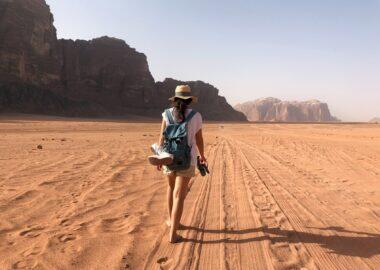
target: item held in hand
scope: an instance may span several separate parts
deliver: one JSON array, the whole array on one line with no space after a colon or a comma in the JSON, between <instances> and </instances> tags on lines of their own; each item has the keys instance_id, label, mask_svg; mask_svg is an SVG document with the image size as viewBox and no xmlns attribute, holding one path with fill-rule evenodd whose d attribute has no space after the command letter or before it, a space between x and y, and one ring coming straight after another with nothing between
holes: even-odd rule
<instances>
[{"instance_id":1,"label":"item held in hand","mask_svg":"<svg viewBox=\"0 0 380 270\"><path fill-rule=\"evenodd\" d=\"M207 165L203 163L201 163L200 158L200 156L198 156L197 159L197 165L198 169L200 172L202 176L205 176L208 172L208 174L210 173Z\"/></svg>"}]
</instances>

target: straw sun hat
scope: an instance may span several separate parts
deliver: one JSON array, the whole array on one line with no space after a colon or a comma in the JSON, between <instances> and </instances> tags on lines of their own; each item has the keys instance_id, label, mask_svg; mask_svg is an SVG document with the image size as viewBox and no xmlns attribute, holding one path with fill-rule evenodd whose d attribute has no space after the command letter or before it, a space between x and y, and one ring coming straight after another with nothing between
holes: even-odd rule
<instances>
[{"instance_id":1,"label":"straw sun hat","mask_svg":"<svg viewBox=\"0 0 380 270\"><path fill-rule=\"evenodd\" d=\"M170 101L174 101L176 99L174 98L185 99L189 99L191 98L193 103L197 102L198 98L197 97L192 95L190 86L186 85L178 85L175 90L175 94L173 97L169 98Z\"/></svg>"}]
</instances>

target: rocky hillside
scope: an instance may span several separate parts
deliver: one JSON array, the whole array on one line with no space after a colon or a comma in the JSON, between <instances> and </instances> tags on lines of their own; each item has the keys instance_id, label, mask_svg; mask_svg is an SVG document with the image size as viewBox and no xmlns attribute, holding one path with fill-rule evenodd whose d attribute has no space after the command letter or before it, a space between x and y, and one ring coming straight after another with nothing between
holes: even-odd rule
<instances>
[{"instance_id":1,"label":"rocky hillside","mask_svg":"<svg viewBox=\"0 0 380 270\"><path fill-rule=\"evenodd\" d=\"M0 78L1 82L15 81L20 82L26 82L38 85L56 85L60 80L61 65L59 57L60 53L56 35L56 30L53 25L53 16L43 0L0 0Z\"/></svg>"},{"instance_id":2,"label":"rocky hillside","mask_svg":"<svg viewBox=\"0 0 380 270\"><path fill-rule=\"evenodd\" d=\"M372 119L371 118L370 123L380 123L380 117L376 117Z\"/></svg>"},{"instance_id":3,"label":"rocky hillside","mask_svg":"<svg viewBox=\"0 0 380 270\"><path fill-rule=\"evenodd\" d=\"M131 114L150 116L159 116L161 111L169 105L168 98L172 95L177 83L184 83L170 79L156 83L150 72L146 56L127 45L124 41L115 38L103 37L88 41L82 40L58 40L53 23L53 17L45 0L0 0L0 112L40 113L57 115L78 116L120 116ZM197 81L189 83L200 96L200 102L196 107L208 120L245 120L245 116L233 109L212 85Z\"/></svg>"},{"instance_id":4,"label":"rocky hillside","mask_svg":"<svg viewBox=\"0 0 380 270\"><path fill-rule=\"evenodd\" d=\"M225 98L219 95L219 90L213 86L207 83L200 81L180 81L168 78L161 82L156 82L156 90L159 104L163 104L167 103L168 97L173 96L173 90L177 85L186 84L190 86L193 92L198 98L198 103L194 104L193 108L194 108L198 111L202 112L202 114L205 119L216 120L222 119L228 121L246 121L246 118L244 114L240 112L234 110L232 106L228 104Z\"/></svg>"},{"instance_id":5,"label":"rocky hillside","mask_svg":"<svg viewBox=\"0 0 380 270\"><path fill-rule=\"evenodd\" d=\"M61 57L62 68L61 77L62 88L60 90L60 94L76 100L84 100L102 107L111 115L120 115L129 113L138 114L143 114L150 104L155 101L155 82L149 70L147 60L145 55L128 46L124 41L118 39L106 37L101 37L90 41L78 40L74 41L70 40L59 40L59 46L62 52Z\"/></svg>"},{"instance_id":6,"label":"rocky hillside","mask_svg":"<svg viewBox=\"0 0 380 270\"><path fill-rule=\"evenodd\" d=\"M284 101L274 98L265 98L235 105L235 109L244 113L249 121L281 122L319 122L340 121L331 115L327 104L317 100L313 100L301 102L293 101Z\"/></svg>"}]
</instances>

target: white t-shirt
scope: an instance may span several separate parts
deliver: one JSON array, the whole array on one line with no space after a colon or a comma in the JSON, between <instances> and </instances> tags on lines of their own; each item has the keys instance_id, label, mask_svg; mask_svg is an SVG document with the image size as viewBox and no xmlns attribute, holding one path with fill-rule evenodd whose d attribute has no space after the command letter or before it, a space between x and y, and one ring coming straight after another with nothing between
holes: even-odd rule
<instances>
[{"instance_id":1,"label":"white t-shirt","mask_svg":"<svg viewBox=\"0 0 380 270\"><path fill-rule=\"evenodd\" d=\"M196 134L202 127L202 118L201 114L197 112L187 124L188 128L188 144L191 148L191 165L195 166L197 162L197 154L198 152L196 144ZM166 125L169 125L169 120L167 119L165 111L161 114L166 123ZM192 110L193 109L187 109L186 108L185 117L187 117ZM169 109L173 118L175 122L177 122L175 117L173 113L173 108Z\"/></svg>"}]
</instances>

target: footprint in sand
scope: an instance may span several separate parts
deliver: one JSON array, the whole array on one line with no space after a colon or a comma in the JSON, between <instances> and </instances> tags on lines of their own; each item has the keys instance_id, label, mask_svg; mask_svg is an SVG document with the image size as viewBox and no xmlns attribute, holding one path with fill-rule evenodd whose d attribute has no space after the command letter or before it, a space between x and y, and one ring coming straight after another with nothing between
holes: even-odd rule
<instances>
[{"instance_id":1,"label":"footprint in sand","mask_svg":"<svg viewBox=\"0 0 380 270\"><path fill-rule=\"evenodd\" d=\"M171 265L173 264L173 260L168 258L169 257L162 257L157 260L157 264L159 264L159 269L162 270L170 269Z\"/></svg>"},{"instance_id":2,"label":"footprint in sand","mask_svg":"<svg viewBox=\"0 0 380 270\"><path fill-rule=\"evenodd\" d=\"M136 228L133 224L129 222L128 217L127 219L123 218L110 218L106 219L103 219L101 222L100 226L103 232L118 232L122 231L127 233L131 233L135 231L137 229Z\"/></svg>"},{"instance_id":3,"label":"footprint in sand","mask_svg":"<svg viewBox=\"0 0 380 270\"><path fill-rule=\"evenodd\" d=\"M14 263L12 268L15 269L27 269L27 263L24 261L19 261L15 263Z\"/></svg>"},{"instance_id":4,"label":"footprint in sand","mask_svg":"<svg viewBox=\"0 0 380 270\"><path fill-rule=\"evenodd\" d=\"M58 238L60 242L65 242L72 241L76 239L76 236L72 234L64 234L58 237Z\"/></svg>"},{"instance_id":5,"label":"footprint in sand","mask_svg":"<svg viewBox=\"0 0 380 270\"><path fill-rule=\"evenodd\" d=\"M73 223L68 219L64 219L62 220L61 220L60 224L61 226L65 226L65 227L70 225Z\"/></svg>"},{"instance_id":6,"label":"footprint in sand","mask_svg":"<svg viewBox=\"0 0 380 270\"><path fill-rule=\"evenodd\" d=\"M28 259L24 258L23 260L20 260L16 262L13 264L11 269L36 269L37 265L38 267L38 262L30 258Z\"/></svg>"},{"instance_id":7,"label":"footprint in sand","mask_svg":"<svg viewBox=\"0 0 380 270\"><path fill-rule=\"evenodd\" d=\"M43 227L32 227L21 231L19 234L21 236L23 236L27 237L32 238L36 237L40 235L42 230L45 228Z\"/></svg>"},{"instance_id":8,"label":"footprint in sand","mask_svg":"<svg viewBox=\"0 0 380 270\"><path fill-rule=\"evenodd\" d=\"M41 254L43 250L43 248L39 246L34 246L31 248L29 248L25 250L22 254L25 258L26 257L33 256Z\"/></svg>"},{"instance_id":9,"label":"footprint in sand","mask_svg":"<svg viewBox=\"0 0 380 270\"><path fill-rule=\"evenodd\" d=\"M16 203L21 203L21 204L25 203L29 203L37 198L39 194L39 192L35 190L29 190L17 196L13 201Z\"/></svg>"},{"instance_id":10,"label":"footprint in sand","mask_svg":"<svg viewBox=\"0 0 380 270\"><path fill-rule=\"evenodd\" d=\"M276 215L275 219L278 225L280 226L286 222L286 217L282 214L281 214L277 216Z\"/></svg>"}]
</instances>

